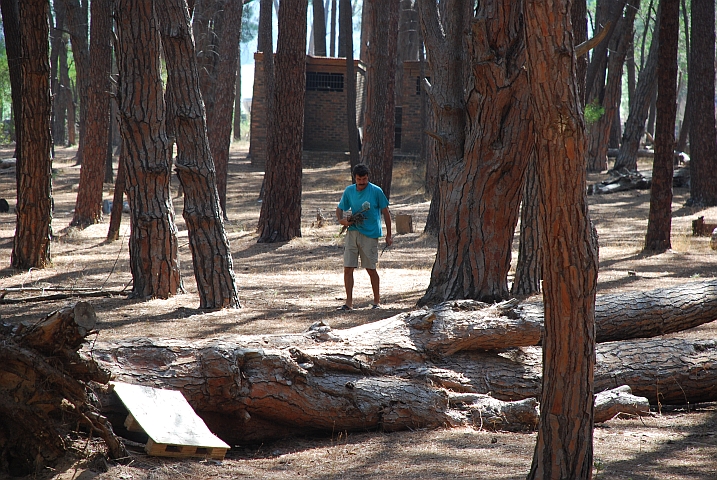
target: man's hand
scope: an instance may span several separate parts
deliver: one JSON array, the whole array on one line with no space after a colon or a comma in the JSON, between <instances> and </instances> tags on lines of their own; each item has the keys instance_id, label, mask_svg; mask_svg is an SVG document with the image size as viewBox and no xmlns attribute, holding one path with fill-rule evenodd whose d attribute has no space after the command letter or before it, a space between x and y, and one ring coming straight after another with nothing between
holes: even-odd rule
<instances>
[{"instance_id":1,"label":"man's hand","mask_svg":"<svg viewBox=\"0 0 717 480\"><path fill-rule=\"evenodd\" d=\"M393 244L393 240L391 234L387 234L385 238L385 241L387 246L391 246Z\"/></svg>"}]
</instances>

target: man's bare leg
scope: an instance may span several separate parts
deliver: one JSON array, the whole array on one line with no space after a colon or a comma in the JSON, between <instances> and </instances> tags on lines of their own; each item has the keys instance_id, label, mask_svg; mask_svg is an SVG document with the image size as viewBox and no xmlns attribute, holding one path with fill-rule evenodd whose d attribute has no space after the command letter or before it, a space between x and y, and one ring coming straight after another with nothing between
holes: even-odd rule
<instances>
[{"instance_id":1,"label":"man's bare leg","mask_svg":"<svg viewBox=\"0 0 717 480\"><path fill-rule=\"evenodd\" d=\"M350 267L344 267L344 282L346 294L346 300L345 305L353 309L353 301L352 294L354 283L354 278L353 276L354 268Z\"/></svg>"},{"instance_id":2,"label":"man's bare leg","mask_svg":"<svg viewBox=\"0 0 717 480\"><path fill-rule=\"evenodd\" d=\"M378 306L380 303L380 281L378 273L376 269L366 269L367 272L370 278L373 294L374 299L373 304Z\"/></svg>"}]
</instances>

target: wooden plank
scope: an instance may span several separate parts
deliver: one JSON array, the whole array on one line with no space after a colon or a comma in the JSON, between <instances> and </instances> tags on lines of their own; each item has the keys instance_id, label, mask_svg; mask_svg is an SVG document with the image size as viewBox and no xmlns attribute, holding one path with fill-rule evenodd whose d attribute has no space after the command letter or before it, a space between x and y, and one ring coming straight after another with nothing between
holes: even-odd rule
<instances>
[{"instance_id":1,"label":"wooden plank","mask_svg":"<svg viewBox=\"0 0 717 480\"><path fill-rule=\"evenodd\" d=\"M179 445L158 444L149 439L144 449L148 455L178 458L209 458L217 460L223 460L228 448L202 447Z\"/></svg>"},{"instance_id":2,"label":"wooden plank","mask_svg":"<svg viewBox=\"0 0 717 480\"><path fill-rule=\"evenodd\" d=\"M180 392L117 382L112 382L114 390L131 415L130 425L138 424L150 438L145 449L149 455L173 456L177 457L198 456L215 458L220 455L223 457L230 446L210 432L203 420L197 415Z\"/></svg>"},{"instance_id":3,"label":"wooden plank","mask_svg":"<svg viewBox=\"0 0 717 480\"><path fill-rule=\"evenodd\" d=\"M132 414L130 412L124 421L124 425L127 430L131 432L140 432L144 433L144 430L134 418Z\"/></svg>"}]
</instances>

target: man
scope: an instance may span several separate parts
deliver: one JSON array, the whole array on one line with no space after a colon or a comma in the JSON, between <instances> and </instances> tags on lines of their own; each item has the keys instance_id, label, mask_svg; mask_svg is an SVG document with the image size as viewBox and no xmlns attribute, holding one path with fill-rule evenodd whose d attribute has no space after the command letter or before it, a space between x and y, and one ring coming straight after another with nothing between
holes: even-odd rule
<instances>
[{"instance_id":1,"label":"man","mask_svg":"<svg viewBox=\"0 0 717 480\"><path fill-rule=\"evenodd\" d=\"M369 168L363 164L359 164L354 167L353 173L355 184L348 186L345 190L336 210L337 219L340 224L348 229L345 242L344 261L344 282L346 293L346 303L338 310L349 311L353 309L353 298L352 294L354 282L353 272L358 266L359 257L370 278L373 294L373 301L372 308L380 308L380 280L376 269L379 255L378 250L378 239L382 236L381 215L383 216L386 226L386 232L385 241L387 246L392 245L391 224L391 216L388 208L389 202L381 188L369 182ZM352 214L345 218L344 212L350 210Z\"/></svg>"}]
</instances>

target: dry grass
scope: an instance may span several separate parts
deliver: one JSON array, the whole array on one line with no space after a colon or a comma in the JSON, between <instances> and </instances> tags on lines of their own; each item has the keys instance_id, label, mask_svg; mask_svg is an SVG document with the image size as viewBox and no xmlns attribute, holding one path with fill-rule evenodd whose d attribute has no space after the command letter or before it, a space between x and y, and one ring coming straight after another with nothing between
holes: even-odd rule
<instances>
[{"instance_id":1,"label":"dry grass","mask_svg":"<svg viewBox=\"0 0 717 480\"><path fill-rule=\"evenodd\" d=\"M281 244L257 244L255 230L260 208L257 199L263 173L245 161L246 144L234 144L230 167L227 232L232 247L242 309L207 313L199 311L180 199L174 199L180 236L179 251L186 292L167 300L133 301L122 295L90 300L99 314L100 339L143 337L209 338L232 334L300 332L319 319L336 328L352 327L411 309L427 287L436 246L434 239L421 235L429 204L422 187L423 170L411 164L396 164L391 200L393 213L412 214L416 233L397 236L394 245L381 256L383 310L369 310L371 295L367 274L357 270L355 299L358 309L348 315L335 310L344 300L341 263L342 239L332 215L344 186L349 182L348 166L341 164L304 170L301 237ZM338 479L398 478L414 479L457 478L523 479L530 467L535 435L461 429L399 432L335 432L330 439L290 438L271 445L236 445L223 463L188 460L162 460L134 452L130 466L114 465L97 479L143 479L172 480L216 478L289 478ZM683 207L688 191L675 189L672 250L656 256L641 253L649 203L649 192L636 191L589 197L591 215L600 235L599 293L646 289L716 276L717 258L706 238L690 237L690 225L698 212ZM695 412L679 412L638 419L614 420L595 429L596 478L623 479L717 479L717 411L708 405ZM55 212L53 221L52 266L44 270L16 271L8 268L15 222L14 214L0 214L0 287L41 286L90 287L118 291L130 284L127 243L128 223L124 218L118 242L106 243L107 222L83 230L67 229L74 206L79 169L72 161L73 149L57 149L54 184ZM33 321L73 299L0 306L0 315L5 322ZM102 462L82 460L37 474L36 478L93 478ZM0 172L0 194L14 206L14 173ZM711 324L680 335L714 338L716 326ZM327 227L311 227L319 208L329 220ZM709 220L717 221L717 208L699 211ZM590 174L590 183L604 179L604 175ZM8 149L0 150L0 157L9 156ZM104 198L112 198L109 185Z\"/></svg>"}]
</instances>

